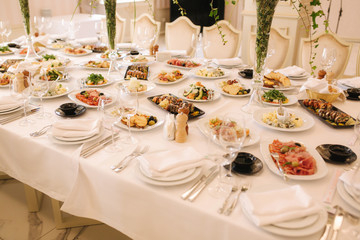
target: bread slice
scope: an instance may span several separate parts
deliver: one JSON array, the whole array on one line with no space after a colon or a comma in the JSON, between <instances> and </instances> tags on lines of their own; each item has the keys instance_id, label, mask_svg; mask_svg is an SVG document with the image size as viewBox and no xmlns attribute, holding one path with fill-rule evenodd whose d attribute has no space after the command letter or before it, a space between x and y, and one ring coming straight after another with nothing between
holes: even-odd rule
<instances>
[{"instance_id":1,"label":"bread slice","mask_svg":"<svg viewBox=\"0 0 360 240\"><path fill-rule=\"evenodd\" d=\"M264 76L264 84L270 86L276 85L280 85L284 87L289 87L291 86L290 79L284 75L278 72L273 72L273 71L268 74Z\"/></svg>"}]
</instances>

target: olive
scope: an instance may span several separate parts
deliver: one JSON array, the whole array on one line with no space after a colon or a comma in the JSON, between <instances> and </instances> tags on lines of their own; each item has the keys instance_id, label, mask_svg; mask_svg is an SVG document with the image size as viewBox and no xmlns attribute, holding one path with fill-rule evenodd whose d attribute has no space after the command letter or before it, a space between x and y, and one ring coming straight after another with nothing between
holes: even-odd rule
<instances>
[{"instance_id":1,"label":"olive","mask_svg":"<svg viewBox=\"0 0 360 240\"><path fill-rule=\"evenodd\" d=\"M85 95L86 93L86 91L81 91L80 93L81 95Z\"/></svg>"},{"instance_id":2,"label":"olive","mask_svg":"<svg viewBox=\"0 0 360 240\"><path fill-rule=\"evenodd\" d=\"M299 147L303 146L301 144L296 142L295 145Z\"/></svg>"},{"instance_id":3,"label":"olive","mask_svg":"<svg viewBox=\"0 0 360 240\"><path fill-rule=\"evenodd\" d=\"M283 146L280 150L281 153L285 153L289 151L289 147L287 146Z\"/></svg>"},{"instance_id":4,"label":"olive","mask_svg":"<svg viewBox=\"0 0 360 240\"><path fill-rule=\"evenodd\" d=\"M148 122L148 125L151 126L155 124L155 122L156 121L152 120Z\"/></svg>"},{"instance_id":5,"label":"olive","mask_svg":"<svg viewBox=\"0 0 360 240\"><path fill-rule=\"evenodd\" d=\"M103 93L99 93L99 96L103 96L105 94Z\"/></svg>"}]
</instances>

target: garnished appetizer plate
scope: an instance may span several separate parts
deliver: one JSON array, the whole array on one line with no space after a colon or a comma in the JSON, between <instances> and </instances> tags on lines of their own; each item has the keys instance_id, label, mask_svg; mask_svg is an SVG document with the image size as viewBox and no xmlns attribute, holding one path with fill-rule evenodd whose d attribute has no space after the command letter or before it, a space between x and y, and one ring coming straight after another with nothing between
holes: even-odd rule
<instances>
[{"instance_id":1,"label":"garnished appetizer plate","mask_svg":"<svg viewBox=\"0 0 360 240\"><path fill-rule=\"evenodd\" d=\"M0 56L2 56L14 54L14 52L7 46L0 46Z\"/></svg>"},{"instance_id":2,"label":"garnished appetizer plate","mask_svg":"<svg viewBox=\"0 0 360 240\"><path fill-rule=\"evenodd\" d=\"M179 89L178 94L179 98L184 98L189 101L194 102L208 102L216 100L220 97L220 93L212 89L206 88L201 82L197 82L189 85L188 87Z\"/></svg>"},{"instance_id":3,"label":"garnished appetizer plate","mask_svg":"<svg viewBox=\"0 0 360 240\"><path fill-rule=\"evenodd\" d=\"M13 74L8 73L4 72L6 73L0 73L0 88L9 88L9 85L15 77L15 75Z\"/></svg>"},{"instance_id":4,"label":"garnished appetizer plate","mask_svg":"<svg viewBox=\"0 0 360 240\"><path fill-rule=\"evenodd\" d=\"M206 137L211 138L210 129L210 124L214 127L221 124L222 122L219 117L214 116L210 116L210 117L203 118L197 121L197 126L199 129ZM243 147L245 147L253 145L259 142L260 140L260 134L254 129L256 128L247 128L246 131L247 136L246 137L243 144ZM221 145L219 140L215 138L214 142L220 145Z\"/></svg>"},{"instance_id":5,"label":"garnished appetizer plate","mask_svg":"<svg viewBox=\"0 0 360 240\"><path fill-rule=\"evenodd\" d=\"M166 65L168 66L177 68L182 69L188 70L196 68L201 66L202 64L199 62L195 60L191 60L185 59L187 60L179 59L171 59L167 61Z\"/></svg>"},{"instance_id":6,"label":"garnished appetizer plate","mask_svg":"<svg viewBox=\"0 0 360 240\"><path fill-rule=\"evenodd\" d=\"M290 109L286 109L289 115L289 119L284 122L280 122L277 118L276 112L278 108L274 107L272 108L261 108L257 110L253 113L253 118L258 124L267 128L280 131L291 132L295 132L304 131L309 129L314 126L314 121L312 117L299 111L294 110Z\"/></svg>"},{"instance_id":7,"label":"garnished appetizer plate","mask_svg":"<svg viewBox=\"0 0 360 240\"><path fill-rule=\"evenodd\" d=\"M148 81L137 80L133 81L131 80L129 81L120 81L117 85L118 88L123 87L124 87L126 92L133 95L138 94L142 94L150 91L156 87L157 86L153 83Z\"/></svg>"},{"instance_id":8,"label":"garnished appetizer plate","mask_svg":"<svg viewBox=\"0 0 360 240\"><path fill-rule=\"evenodd\" d=\"M23 48L16 52L17 54L18 55L24 57L27 55L27 48ZM44 52L45 50L45 48L41 47L35 47L35 50L38 55Z\"/></svg>"},{"instance_id":9,"label":"garnished appetizer plate","mask_svg":"<svg viewBox=\"0 0 360 240\"><path fill-rule=\"evenodd\" d=\"M113 81L109 78L105 76L105 78L102 74L98 74L92 73L87 77L83 79L83 81L85 86L93 88L94 87L102 87L107 86L113 83Z\"/></svg>"},{"instance_id":10,"label":"garnished appetizer plate","mask_svg":"<svg viewBox=\"0 0 360 240\"><path fill-rule=\"evenodd\" d=\"M249 87L241 83L239 80L235 79L233 80L222 80L217 82L216 85L216 86L221 93L222 94L226 96L233 97L243 97L250 96L252 92L251 91L251 87Z\"/></svg>"},{"instance_id":11,"label":"garnished appetizer plate","mask_svg":"<svg viewBox=\"0 0 360 240\"><path fill-rule=\"evenodd\" d=\"M110 66L110 62L106 60L101 60L97 61L89 60L91 61L84 62L81 64L79 65L83 68L89 70L108 70Z\"/></svg>"},{"instance_id":12,"label":"garnished appetizer plate","mask_svg":"<svg viewBox=\"0 0 360 240\"><path fill-rule=\"evenodd\" d=\"M324 161L316 150L311 146L305 144L299 141L292 139L263 139L260 144L260 150L264 160L270 170L277 175L282 176L277 165L276 160L271 153L279 153L279 158L278 160L283 169L286 173L289 179L298 180L313 180L322 178L326 176L328 171L327 167Z\"/></svg>"},{"instance_id":13,"label":"garnished appetizer plate","mask_svg":"<svg viewBox=\"0 0 360 240\"><path fill-rule=\"evenodd\" d=\"M125 63L132 64L140 64L144 65L144 64L148 65L151 64L155 62L155 58L151 56L135 55L131 55L124 57L123 60Z\"/></svg>"},{"instance_id":14,"label":"garnished appetizer plate","mask_svg":"<svg viewBox=\"0 0 360 240\"><path fill-rule=\"evenodd\" d=\"M182 72L179 70L174 70L172 71L162 71L159 73L158 73L153 77L150 80L157 84L162 85L168 85L175 84L184 80L189 76L187 74Z\"/></svg>"},{"instance_id":15,"label":"garnished appetizer plate","mask_svg":"<svg viewBox=\"0 0 360 240\"><path fill-rule=\"evenodd\" d=\"M57 82L58 83L50 83L50 88L46 94L41 98L46 99L50 99L59 97L64 96L68 94L72 91L72 89L69 84ZM33 91L33 93L32 98L36 98L40 99L40 97L38 93L36 87Z\"/></svg>"},{"instance_id":16,"label":"garnished appetizer plate","mask_svg":"<svg viewBox=\"0 0 360 240\"><path fill-rule=\"evenodd\" d=\"M130 130L133 131L139 132L148 131L158 127L163 124L164 120L162 117L153 115L153 114L147 111L143 110L140 109L136 114L130 117ZM128 119L126 115L126 110L125 108L125 113L123 113L123 117L121 117L121 121L115 124L117 126L124 129L128 129Z\"/></svg>"},{"instance_id":17,"label":"garnished appetizer plate","mask_svg":"<svg viewBox=\"0 0 360 240\"><path fill-rule=\"evenodd\" d=\"M71 100L78 104L86 106L88 108L97 108L98 106L99 98L102 98L107 100L105 104L107 106L113 104L115 100L111 93L108 92L101 89L89 88L86 89L76 90L70 93L68 96Z\"/></svg>"},{"instance_id":18,"label":"garnished appetizer plate","mask_svg":"<svg viewBox=\"0 0 360 240\"><path fill-rule=\"evenodd\" d=\"M261 97L262 98L262 102L267 105L279 105L279 101L281 100L282 101L282 105L284 106L296 104L298 100L296 96L294 95L286 95L280 91L275 89L271 90L269 90L264 92Z\"/></svg>"},{"instance_id":19,"label":"garnished appetizer plate","mask_svg":"<svg viewBox=\"0 0 360 240\"><path fill-rule=\"evenodd\" d=\"M199 117L205 114L206 113L202 110L196 107L191 103L181 98L179 98L171 94L161 94L156 96L148 97L147 99L154 104L160 108L173 114L178 114L178 112L179 108L183 106L184 104L188 107L189 111L189 119L191 119Z\"/></svg>"},{"instance_id":20,"label":"garnished appetizer plate","mask_svg":"<svg viewBox=\"0 0 360 240\"><path fill-rule=\"evenodd\" d=\"M97 57L104 60L110 60L109 56L110 52L109 51L105 51L104 53L97 54ZM121 59L123 56L124 55L120 52L117 52L117 59Z\"/></svg>"},{"instance_id":21,"label":"garnished appetizer plate","mask_svg":"<svg viewBox=\"0 0 360 240\"><path fill-rule=\"evenodd\" d=\"M213 80L214 79L218 79L223 78L229 76L230 72L227 70L220 68L204 67L206 68L199 68L193 69L189 72L195 77L196 77L204 79L209 79Z\"/></svg>"},{"instance_id":22,"label":"garnished appetizer plate","mask_svg":"<svg viewBox=\"0 0 360 240\"><path fill-rule=\"evenodd\" d=\"M125 74L124 78L125 80L129 80L133 77L135 77L139 80L148 80L149 74L149 66L145 65L140 65L136 64L138 65L132 65L128 66L128 67Z\"/></svg>"},{"instance_id":23,"label":"garnished appetizer plate","mask_svg":"<svg viewBox=\"0 0 360 240\"><path fill-rule=\"evenodd\" d=\"M66 55L68 56L79 57L88 55L92 53L92 51L87 49L81 48L77 48L67 47L63 49L62 48L61 52Z\"/></svg>"}]
</instances>

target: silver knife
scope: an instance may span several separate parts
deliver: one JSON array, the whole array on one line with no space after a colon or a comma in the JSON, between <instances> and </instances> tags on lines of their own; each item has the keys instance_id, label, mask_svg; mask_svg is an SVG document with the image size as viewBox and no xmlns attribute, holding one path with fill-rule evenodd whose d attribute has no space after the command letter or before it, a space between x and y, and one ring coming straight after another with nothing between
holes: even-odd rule
<instances>
[{"instance_id":1,"label":"silver knife","mask_svg":"<svg viewBox=\"0 0 360 240\"><path fill-rule=\"evenodd\" d=\"M342 224L344 216L342 209L339 207L337 207L337 209L335 217L333 224L333 232L331 240L336 240L337 238L337 236Z\"/></svg>"},{"instance_id":2,"label":"silver knife","mask_svg":"<svg viewBox=\"0 0 360 240\"><path fill-rule=\"evenodd\" d=\"M10 116L6 118L0 120L0 124L4 125L8 123L12 122L21 118L25 116L24 113L22 113L14 116ZM40 108L35 108L33 109L32 109L26 112L27 116L32 115L30 114L36 113L39 109Z\"/></svg>"},{"instance_id":3,"label":"silver knife","mask_svg":"<svg viewBox=\"0 0 360 240\"><path fill-rule=\"evenodd\" d=\"M188 199L188 200L192 202L192 200L193 202L196 198L207 185L212 182L213 179L217 176L219 171L217 170L216 170L207 178L206 179L206 180L202 182L201 186L193 193L192 194Z\"/></svg>"},{"instance_id":4,"label":"silver knife","mask_svg":"<svg viewBox=\"0 0 360 240\"><path fill-rule=\"evenodd\" d=\"M218 167L219 166L214 166L210 168L209 168L193 186L188 190L181 195L181 198L184 200L186 200L196 188L212 174Z\"/></svg>"}]
</instances>

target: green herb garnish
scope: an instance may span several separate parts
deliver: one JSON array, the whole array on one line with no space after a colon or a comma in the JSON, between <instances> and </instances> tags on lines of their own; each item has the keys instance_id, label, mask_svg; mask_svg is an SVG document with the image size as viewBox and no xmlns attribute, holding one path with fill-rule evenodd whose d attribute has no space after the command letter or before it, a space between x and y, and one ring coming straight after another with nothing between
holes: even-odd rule
<instances>
[{"instance_id":1,"label":"green herb garnish","mask_svg":"<svg viewBox=\"0 0 360 240\"><path fill-rule=\"evenodd\" d=\"M0 47L0 52L7 52L11 51L8 46L2 46L4 47Z\"/></svg>"},{"instance_id":2,"label":"green herb garnish","mask_svg":"<svg viewBox=\"0 0 360 240\"><path fill-rule=\"evenodd\" d=\"M93 83L95 84L93 85L95 85L99 84L97 83L104 80L104 78L101 74L97 74L91 73L93 74L89 74L91 75L87 78L88 80L89 81Z\"/></svg>"},{"instance_id":3,"label":"green herb garnish","mask_svg":"<svg viewBox=\"0 0 360 240\"><path fill-rule=\"evenodd\" d=\"M273 102L275 100L279 100L277 101L281 100L283 102L285 102L287 99L287 97L281 92L277 90L270 90L268 91L263 94L263 98L264 98L266 102Z\"/></svg>"},{"instance_id":4,"label":"green herb garnish","mask_svg":"<svg viewBox=\"0 0 360 240\"><path fill-rule=\"evenodd\" d=\"M56 56L51 54L46 54L42 56L45 61L54 60L56 60Z\"/></svg>"}]
</instances>

